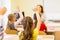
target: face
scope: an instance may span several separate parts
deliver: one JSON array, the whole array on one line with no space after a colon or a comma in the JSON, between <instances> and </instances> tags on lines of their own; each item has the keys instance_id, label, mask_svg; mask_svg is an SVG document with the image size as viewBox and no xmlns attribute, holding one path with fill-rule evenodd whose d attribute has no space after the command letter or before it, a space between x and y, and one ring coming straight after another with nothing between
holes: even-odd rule
<instances>
[{"instance_id":1,"label":"face","mask_svg":"<svg viewBox=\"0 0 60 40\"><path fill-rule=\"evenodd\" d=\"M41 12L41 7L40 6L36 6L38 12Z\"/></svg>"},{"instance_id":2,"label":"face","mask_svg":"<svg viewBox=\"0 0 60 40\"><path fill-rule=\"evenodd\" d=\"M18 13L16 13L15 16L18 17Z\"/></svg>"},{"instance_id":3,"label":"face","mask_svg":"<svg viewBox=\"0 0 60 40\"><path fill-rule=\"evenodd\" d=\"M37 8L35 7L34 6L33 11L35 11L36 13Z\"/></svg>"}]
</instances>

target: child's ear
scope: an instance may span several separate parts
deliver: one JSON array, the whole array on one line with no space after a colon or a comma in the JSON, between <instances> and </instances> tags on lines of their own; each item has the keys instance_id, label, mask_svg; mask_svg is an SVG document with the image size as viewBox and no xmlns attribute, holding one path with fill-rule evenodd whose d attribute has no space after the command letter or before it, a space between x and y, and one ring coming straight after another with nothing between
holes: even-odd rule
<instances>
[{"instance_id":1,"label":"child's ear","mask_svg":"<svg viewBox=\"0 0 60 40\"><path fill-rule=\"evenodd\" d=\"M4 6L0 11L0 15L4 15L7 10L6 6L5 8Z\"/></svg>"}]
</instances>

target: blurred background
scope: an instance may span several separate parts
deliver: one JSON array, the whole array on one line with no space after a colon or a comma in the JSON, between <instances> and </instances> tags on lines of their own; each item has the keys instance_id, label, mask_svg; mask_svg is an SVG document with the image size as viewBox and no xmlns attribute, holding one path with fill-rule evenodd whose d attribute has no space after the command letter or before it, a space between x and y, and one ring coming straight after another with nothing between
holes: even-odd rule
<instances>
[{"instance_id":1,"label":"blurred background","mask_svg":"<svg viewBox=\"0 0 60 40\"><path fill-rule=\"evenodd\" d=\"M44 13L46 15L46 20L47 20L46 24L49 32L56 32L56 34L58 34L59 35L60 32L60 0L0 0L0 8L5 7L7 8L7 11L6 14L4 15L4 29L6 29L7 21L8 21L7 17L10 13L14 13L15 11L17 11L17 8L19 8L20 9L20 11L24 11L25 14L26 16L30 16L31 18L33 18L33 14L34 12L33 12L33 7L36 6L37 4L40 4L43 5L44 8ZM56 32L56 31L59 31L59 32ZM57 35L56 35L57 36ZM58 37L57 37L58 38Z\"/></svg>"},{"instance_id":2,"label":"blurred background","mask_svg":"<svg viewBox=\"0 0 60 40\"><path fill-rule=\"evenodd\" d=\"M43 5L43 0L0 0L0 8L5 6L7 8L7 12L6 13L4 16L4 22L5 20L4 26L6 29L7 17L9 14L14 12L17 11L17 7L20 7L20 11L24 11L26 16L28 16L32 17L33 13L33 10L32 10L35 5L39 4Z\"/></svg>"}]
</instances>

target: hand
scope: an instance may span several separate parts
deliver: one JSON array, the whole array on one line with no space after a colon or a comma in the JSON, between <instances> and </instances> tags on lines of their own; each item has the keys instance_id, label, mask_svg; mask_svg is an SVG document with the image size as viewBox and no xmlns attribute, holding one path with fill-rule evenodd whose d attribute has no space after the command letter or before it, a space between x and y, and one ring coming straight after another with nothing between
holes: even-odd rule
<instances>
[{"instance_id":1,"label":"hand","mask_svg":"<svg viewBox=\"0 0 60 40\"><path fill-rule=\"evenodd\" d=\"M21 11L21 10L20 6L17 6L17 10L20 11Z\"/></svg>"}]
</instances>

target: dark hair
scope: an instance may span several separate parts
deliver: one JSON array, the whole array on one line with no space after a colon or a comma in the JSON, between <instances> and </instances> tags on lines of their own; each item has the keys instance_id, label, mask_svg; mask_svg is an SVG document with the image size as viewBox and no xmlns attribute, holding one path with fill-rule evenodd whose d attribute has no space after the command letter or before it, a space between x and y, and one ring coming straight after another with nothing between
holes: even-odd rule
<instances>
[{"instance_id":1,"label":"dark hair","mask_svg":"<svg viewBox=\"0 0 60 40\"><path fill-rule=\"evenodd\" d=\"M25 17L22 22L22 23L24 27L23 37L22 40L31 40L32 34L33 31L31 29L33 25L33 21L31 17Z\"/></svg>"},{"instance_id":2,"label":"dark hair","mask_svg":"<svg viewBox=\"0 0 60 40\"><path fill-rule=\"evenodd\" d=\"M36 5L41 7L41 13L45 12L43 10L43 6L41 5Z\"/></svg>"},{"instance_id":3,"label":"dark hair","mask_svg":"<svg viewBox=\"0 0 60 40\"><path fill-rule=\"evenodd\" d=\"M25 17L24 10L22 13L23 17Z\"/></svg>"},{"instance_id":4,"label":"dark hair","mask_svg":"<svg viewBox=\"0 0 60 40\"><path fill-rule=\"evenodd\" d=\"M19 19L20 17L19 13L14 13L14 15L18 14L18 17L15 19Z\"/></svg>"}]
</instances>

